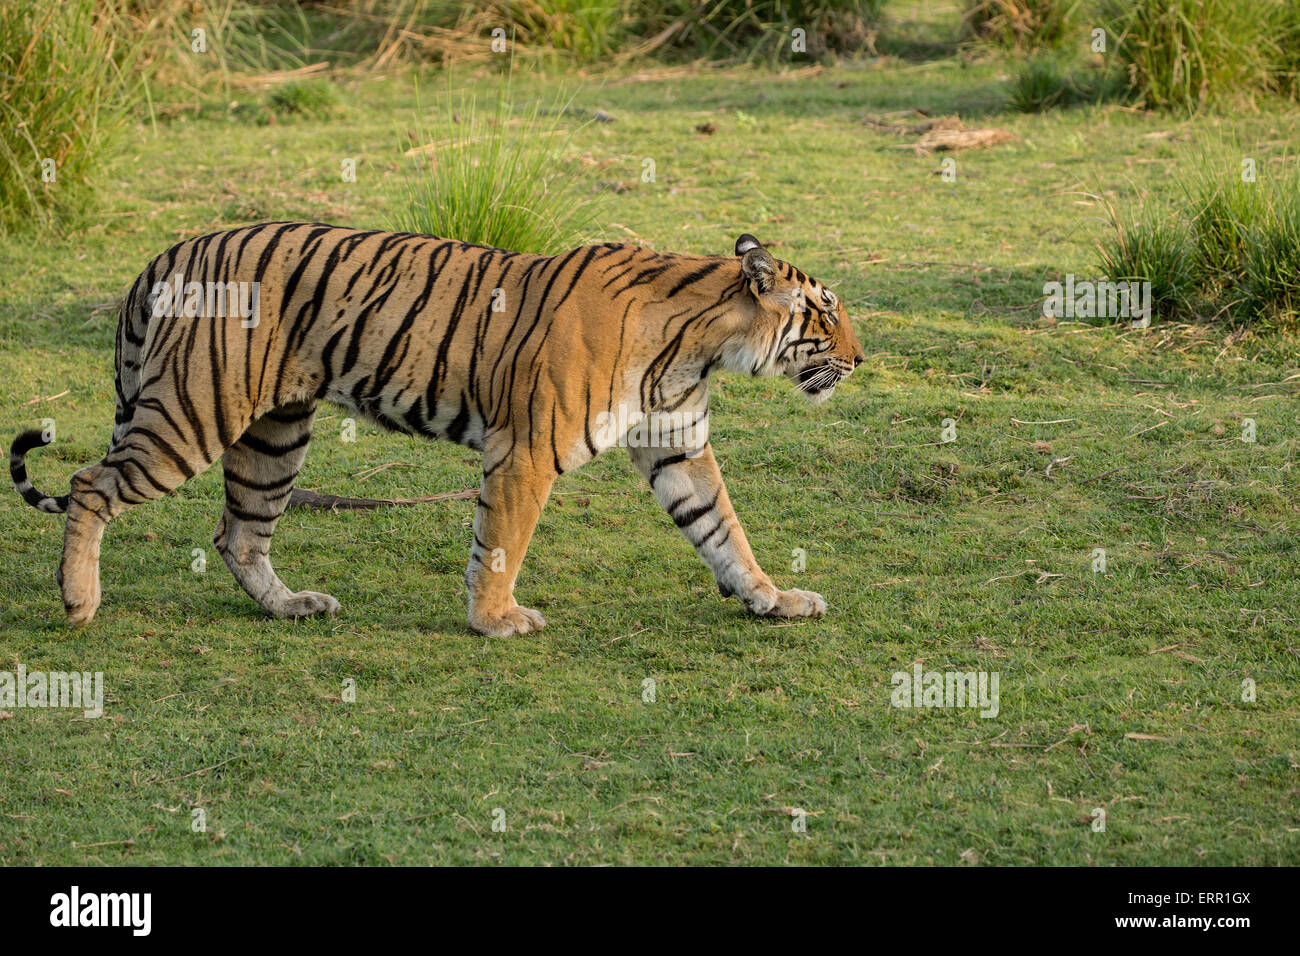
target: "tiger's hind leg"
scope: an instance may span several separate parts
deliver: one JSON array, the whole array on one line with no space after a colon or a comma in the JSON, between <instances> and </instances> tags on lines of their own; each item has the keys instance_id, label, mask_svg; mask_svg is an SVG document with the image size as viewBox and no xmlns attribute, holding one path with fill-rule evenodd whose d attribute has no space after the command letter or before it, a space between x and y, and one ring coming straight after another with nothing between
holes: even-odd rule
<instances>
[{"instance_id":1,"label":"tiger's hind leg","mask_svg":"<svg viewBox=\"0 0 1300 956\"><path fill-rule=\"evenodd\" d=\"M305 459L316 407L314 401L282 406L257 419L223 455L226 495L225 511L212 539L235 578L247 593L270 614L279 617L302 617L324 612L335 614L341 606L331 595L309 591L293 592L280 580L269 560L270 539L279 519L288 504L295 481Z\"/></svg>"},{"instance_id":2,"label":"tiger's hind leg","mask_svg":"<svg viewBox=\"0 0 1300 956\"><path fill-rule=\"evenodd\" d=\"M99 566L101 542L108 523L130 507L168 495L190 478L208 468L215 457L194 438L173 428L171 417L159 413L154 406L142 400L129 424L122 428L104 459L73 474L68 503L63 552L57 576L70 627L90 622L101 601Z\"/></svg>"},{"instance_id":3,"label":"tiger's hind leg","mask_svg":"<svg viewBox=\"0 0 1300 956\"><path fill-rule=\"evenodd\" d=\"M165 491L153 494L155 477L132 462L107 463L107 459L82 469L73 475L67 508L64 544L56 579L59 585L69 626L85 625L92 619L102 600L99 568L102 537L109 522L132 505L161 496Z\"/></svg>"}]
</instances>

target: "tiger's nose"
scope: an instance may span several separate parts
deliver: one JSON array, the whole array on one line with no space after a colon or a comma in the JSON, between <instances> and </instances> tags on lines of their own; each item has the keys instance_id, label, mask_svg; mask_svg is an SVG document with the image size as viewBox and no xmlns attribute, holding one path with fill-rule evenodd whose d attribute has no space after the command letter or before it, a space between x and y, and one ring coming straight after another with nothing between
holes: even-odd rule
<instances>
[{"instance_id":1,"label":"tiger's nose","mask_svg":"<svg viewBox=\"0 0 1300 956\"><path fill-rule=\"evenodd\" d=\"M853 365L855 369L862 364L865 360L865 356L860 354L854 356Z\"/></svg>"}]
</instances>

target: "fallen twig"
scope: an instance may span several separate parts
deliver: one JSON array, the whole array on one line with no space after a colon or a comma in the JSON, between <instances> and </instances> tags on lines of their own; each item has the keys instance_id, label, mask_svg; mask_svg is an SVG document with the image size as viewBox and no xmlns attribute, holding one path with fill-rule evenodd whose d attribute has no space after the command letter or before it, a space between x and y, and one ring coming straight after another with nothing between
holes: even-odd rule
<instances>
[{"instance_id":1,"label":"fallen twig","mask_svg":"<svg viewBox=\"0 0 1300 956\"><path fill-rule=\"evenodd\" d=\"M479 493L478 489L473 488L413 498L387 499L358 498L321 493L308 489L295 488L291 494L289 507L309 508L324 510L365 510L388 506L407 506L442 501L471 499L477 497Z\"/></svg>"}]
</instances>

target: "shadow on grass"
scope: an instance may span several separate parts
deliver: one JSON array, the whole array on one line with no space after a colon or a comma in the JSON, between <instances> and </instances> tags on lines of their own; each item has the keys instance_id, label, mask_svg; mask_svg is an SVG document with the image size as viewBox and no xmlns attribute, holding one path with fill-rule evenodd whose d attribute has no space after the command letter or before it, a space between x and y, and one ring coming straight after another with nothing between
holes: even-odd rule
<instances>
[{"instance_id":1,"label":"shadow on grass","mask_svg":"<svg viewBox=\"0 0 1300 956\"><path fill-rule=\"evenodd\" d=\"M967 318L996 317L1022 324L1033 320L1039 315L1044 283L1060 276L1049 265L1038 268L1004 268L976 263L922 261L918 262L883 263L870 273L865 283L868 289L866 297L870 306L906 314L940 311L960 314Z\"/></svg>"},{"instance_id":2,"label":"shadow on grass","mask_svg":"<svg viewBox=\"0 0 1300 956\"><path fill-rule=\"evenodd\" d=\"M632 114L681 115L683 124L696 124L700 110L742 111L760 119L820 119L840 116L859 119L869 114L913 109L930 116L957 113L964 117L992 115L1007 112L1011 98L1007 82L993 65L985 65L974 75L964 75L959 85L910 66L828 74L816 77L742 73L726 77L726 83L707 76L649 82L646 87L689 87L689 99L668 100L647 91L630 94L621 89L617 108L596 87L584 93L582 108L604 107Z\"/></svg>"},{"instance_id":3,"label":"shadow on grass","mask_svg":"<svg viewBox=\"0 0 1300 956\"><path fill-rule=\"evenodd\" d=\"M885 7L885 15L874 44L875 50L882 55L894 57L912 62L925 62L950 58L960 53L961 8L956 5L950 7L922 4L914 6L905 12L898 3Z\"/></svg>"},{"instance_id":4,"label":"shadow on grass","mask_svg":"<svg viewBox=\"0 0 1300 956\"><path fill-rule=\"evenodd\" d=\"M877 39L876 50L883 56L888 56L914 63L947 59L959 54L960 44L954 39L915 36L904 34L885 34Z\"/></svg>"}]
</instances>

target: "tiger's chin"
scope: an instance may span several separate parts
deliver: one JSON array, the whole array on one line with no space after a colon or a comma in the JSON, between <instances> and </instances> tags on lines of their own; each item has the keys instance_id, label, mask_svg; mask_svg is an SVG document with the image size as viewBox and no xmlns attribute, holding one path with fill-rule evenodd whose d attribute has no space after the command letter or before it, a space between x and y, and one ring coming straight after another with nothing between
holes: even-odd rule
<instances>
[{"instance_id":1,"label":"tiger's chin","mask_svg":"<svg viewBox=\"0 0 1300 956\"><path fill-rule=\"evenodd\" d=\"M822 404L828 400L843 377L830 363L802 368L789 376L795 383L799 391L813 404Z\"/></svg>"}]
</instances>

